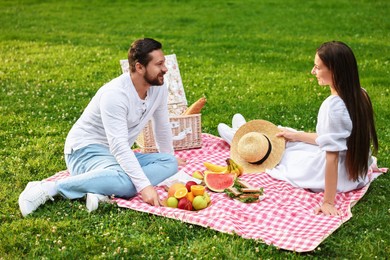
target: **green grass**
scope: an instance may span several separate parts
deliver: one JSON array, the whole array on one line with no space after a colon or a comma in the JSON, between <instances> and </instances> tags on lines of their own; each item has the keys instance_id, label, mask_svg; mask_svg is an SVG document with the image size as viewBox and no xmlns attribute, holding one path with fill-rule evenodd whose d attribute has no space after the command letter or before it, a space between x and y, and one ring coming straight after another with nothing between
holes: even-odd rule
<instances>
[{"instance_id":1,"label":"green grass","mask_svg":"<svg viewBox=\"0 0 390 260\"><path fill-rule=\"evenodd\" d=\"M119 208L113 205L102 205L94 214L88 214L83 200L71 201L60 199L53 203L49 202L27 218L22 218L16 200L28 181L43 179L66 167L63 158L63 144L67 133L97 89L120 73L119 59L126 58L128 46L134 39L145 36L155 38L163 43L165 54L176 53L189 104L204 95L209 99L202 115L203 132L217 134L216 127L219 122L229 122L234 113L239 112L249 119L266 119L275 123L310 131L315 129L316 116L320 103L330 93L328 89L320 87L310 74L316 47L323 42L336 39L348 43L353 49L358 61L362 85L368 90L374 105L380 150L377 156L380 166L390 166L389 94L390 84L390 22L388 18L390 3L385 0L276 1L272 0L232 1L215 0L127 1L116 0L88 1L44 1L32 0L20 1L2 0L0 4L0 183L0 259L45 258L83 259L88 258L207 259L235 259L300 258L382 259L390 256L390 206L390 177L387 173L374 182L365 196L352 210L354 217L332 234L315 251L300 254L281 250L263 243L156 216Z\"/></svg>"}]
</instances>

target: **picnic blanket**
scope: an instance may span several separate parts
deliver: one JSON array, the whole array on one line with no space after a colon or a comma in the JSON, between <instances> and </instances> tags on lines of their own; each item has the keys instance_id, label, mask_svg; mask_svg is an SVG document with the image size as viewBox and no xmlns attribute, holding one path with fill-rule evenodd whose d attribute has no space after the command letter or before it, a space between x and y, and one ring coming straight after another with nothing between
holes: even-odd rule
<instances>
[{"instance_id":1,"label":"picnic blanket","mask_svg":"<svg viewBox=\"0 0 390 260\"><path fill-rule=\"evenodd\" d=\"M282 249L300 252L312 251L335 230L352 217L351 209L363 196L369 188L369 184L358 190L336 194L336 207L344 213L340 216L314 215L314 209L321 204L323 193L314 193L304 189L294 187L285 182L274 179L265 173L243 175L241 178L253 186L264 188L264 199L256 203L243 203L229 198L226 194L210 192L211 198L211 205L205 209L198 211L188 211L175 208L163 207L153 207L143 202L140 195L128 200L118 198L114 199L118 206L174 219L184 222L210 228L221 232L235 234L247 239L259 239L265 243ZM187 165L179 170L190 175L196 170L206 170L202 163L206 161L218 164L225 165L225 159L229 157L229 145L220 138L213 135L202 133L203 145L201 149L177 151L176 155L187 160ZM369 172L369 177L373 180L388 169L374 167ZM62 171L48 179L52 180L69 176L68 171ZM162 186L156 188L161 199L167 199L167 193Z\"/></svg>"}]
</instances>

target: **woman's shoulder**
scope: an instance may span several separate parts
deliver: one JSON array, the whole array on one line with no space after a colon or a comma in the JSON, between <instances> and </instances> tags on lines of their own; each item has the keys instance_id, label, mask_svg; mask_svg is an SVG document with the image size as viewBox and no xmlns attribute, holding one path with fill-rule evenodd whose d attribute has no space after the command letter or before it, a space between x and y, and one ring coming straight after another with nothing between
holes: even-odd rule
<instances>
[{"instance_id":1,"label":"woman's shoulder","mask_svg":"<svg viewBox=\"0 0 390 260\"><path fill-rule=\"evenodd\" d=\"M345 104L343 100L339 96L335 95L330 95L324 102L329 108L329 112L332 114L344 113L347 109Z\"/></svg>"},{"instance_id":2,"label":"woman's shoulder","mask_svg":"<svg viewBox=\"0 0 390 260\"><path fill-rule=\"evenodd\" d=\"M350 117L348 110L343 100L338 96L332 96L329 98L329 102L328 107L329 105L328 116L333 120L343 122L343 124L349 125L351 120Z\"/></svg>"},{"instance_id":3,"label":"woman's shoulder","mask_svg":"<svg viewBox=\"0 0 390 260\"><path fill-rule=\"evenodd\" d=\"M345 104L341 97L337 95L331 95L323 102L326 102L331 105L334 106L332 105L340 106L344 106L345 108Z\"/></svg>"}]
</instances>

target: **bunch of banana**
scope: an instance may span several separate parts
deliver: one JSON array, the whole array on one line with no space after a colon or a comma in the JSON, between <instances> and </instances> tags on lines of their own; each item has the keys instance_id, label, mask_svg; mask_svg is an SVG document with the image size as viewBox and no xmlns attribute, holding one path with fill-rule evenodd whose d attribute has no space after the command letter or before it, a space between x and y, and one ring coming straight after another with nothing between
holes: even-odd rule
<instances>
[{"instance_id":1,"label":"bunch of banana","mask_svg":"<svg viewBox=\"0 0 390 260\"><path fill-rule=\"evenodd\" d=\"M212 172L231 173L237 174L236 175L237 177L243 174L244 170L242 166L235 163L231 158L227 158L226 161L227 165L225 166L218 165L208 162L204 162L204 166L208 169L204 172L207 173L207 171Z\"/></svg>"},{"instance_id":2,"label":"bunch of banana","mask_svg":"<svg viewBox=\"0 0 390 260\"><path fill-rule=\"evenodd\" d=\"M230 158L227 159L228 168L230 165L230 172L234 173L238 176L237 177L242 175L244 172L244 168L240 165L235 162L235 161Z\"/></svg>"}]
</instances>

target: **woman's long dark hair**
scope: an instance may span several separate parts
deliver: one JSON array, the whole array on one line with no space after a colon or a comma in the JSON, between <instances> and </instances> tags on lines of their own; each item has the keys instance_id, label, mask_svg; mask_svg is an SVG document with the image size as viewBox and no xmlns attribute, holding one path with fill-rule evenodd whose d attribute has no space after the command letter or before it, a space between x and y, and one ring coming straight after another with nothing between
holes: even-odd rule
<instances>
[{"instance_id":1,"label":"woman's long dark hair","mask_svg":"<svg viewBox=\"0 0 390 260\"><path fill-rule=\"evenodd\" d=\"M360 84L356 59L351 49L345 43L334 41L322 44L317 50L317 54L325 65L333 73L333 84L335 89L340 97L344 102L346 106L353 124L353 128L350 136L347 141L346 166L351 180L357 180L361 177L365 177L368 170L368 161L370 154L371 143L373 146L373 152L376 153L378 149L378 143L374 120L374 114L370 98L366 91L362 89Z\"/></svg>"}]
</instances>

